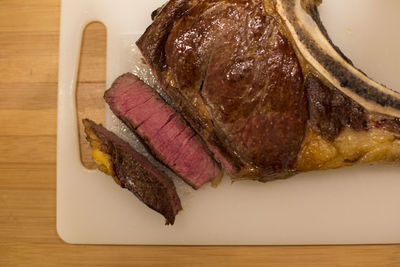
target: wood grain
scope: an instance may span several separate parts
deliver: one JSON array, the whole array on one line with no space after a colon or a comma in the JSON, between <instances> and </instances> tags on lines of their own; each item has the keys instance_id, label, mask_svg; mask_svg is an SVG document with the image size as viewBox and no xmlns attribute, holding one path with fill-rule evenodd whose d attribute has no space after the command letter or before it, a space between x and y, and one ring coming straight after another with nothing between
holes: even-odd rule
<instances>
[{"instance_id":1,"label":"wood grain","mask_svg":"<svg viewBox=\"0 0 400 267\"><path fill-rule=\"evenodd\" d=\"M395 266L400 266L400 245L358 246L305 246L283 247L219 247L123 246L95 246L69 245L60 240L56 232L56 117L59 13L60 3L56 0L0 0L0 136L0 266L202 266ZM80 116L86 116L89 108L97 109L101 118L102 103L90 98L90 94L104 91L104 34L100 25L95 25L87 29L87 42L83 44L84 57L81 62L79 91L89 104L81 110Z\"/></svg>"},{"instance_id":2,"label":"wood grain","mask_svg":"<svg viewBox=\"0 0 400 267\"><path fill-rule=\"evenodd\" d=\"M105 121L105 102L102 97L105 90L106 64L106 30L104 25L98 22L94 22L86 26L83 35L79 68L77 90L77 110L78 122L80 122L85 118L88 118L104 125ZM91 169L96 169L96 164L92 158L89 144L86 140L83 124L79 123L79 129L80 151L81 161L86 168Z\"/></svg>"}]
</instances>

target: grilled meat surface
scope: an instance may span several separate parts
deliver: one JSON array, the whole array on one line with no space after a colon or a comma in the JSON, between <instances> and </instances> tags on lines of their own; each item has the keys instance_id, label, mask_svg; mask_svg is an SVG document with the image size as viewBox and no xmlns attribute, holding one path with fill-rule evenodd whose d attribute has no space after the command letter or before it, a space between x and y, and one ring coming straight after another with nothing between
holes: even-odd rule
<instances>
[{"instance_id":1,"label":"grilled meat surface","mask_svg":"<svg viewBox=\"0 0 400 267\"><path fill-rule=\"evenodd\" d=\"M154 14L154 21L136 43L161 86L180 109L184 117L203 139L214 154L215 159L220 162L233 178L249 178L263 181L290 176L305 169L299 164L304 162L304 153L321 138L336 149L334 142L345 132L351 135L373 130L379 135L391 135L396 141L399 132L389 130L396 129L398 118L392 115L398 111L392 111L398 95L378 86L355 67L331 41L319 18L317 6L321 1L307 0L286 1L282 0L171 0ZM346 166L348 162L357 163L354 158L348 159L345 154L335 167ZM307 157L312 163L306 170L323 168L311 157ZM342 79L336 87L336 79L340 79L340 73L349 78L347 82ZM370 158L371 162L385 160L382 156ZM311 33L306 26L312 23L316 24ZM366 155L377 147L371 146L370 150L362 152ZM374 140L366 138L365 142L372 144ZM326 42L314 43L326 37ZM315 156L329 152L321 150ZM315 35L321 39L314 40ZM302 22L303 17L309 17Z\"/></svg>"}]
</instances>

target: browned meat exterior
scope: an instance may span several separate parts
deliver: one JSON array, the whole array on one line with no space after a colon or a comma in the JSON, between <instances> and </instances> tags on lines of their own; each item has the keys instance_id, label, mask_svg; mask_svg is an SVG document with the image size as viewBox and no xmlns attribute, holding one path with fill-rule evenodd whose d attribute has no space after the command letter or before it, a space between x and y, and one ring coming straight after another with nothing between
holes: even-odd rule
<instances>
[{"instance_id":1,"label":"browned meat exterior","mask_svg":"<svg viewBox=\"0 0 400 267\"><path fill-rule=\"evenodd\" d=\"M261 0L229 0L179 1L172 0L159 12L154 21L137 43L146 60L153 70L161 85L182 110L183 114L193 127L204 139L217 158L231 175L238 177L255 177L265 180L289 175L294 168L305 133L306 124L308 117L306 92L303 83L303 75L293 47L283 33L276 19L266 14Z\"/></svg>"},{"instance_id":2,"label":"browned meat exterior","mask_svg":"<svg viewBox=\"0 0 400 267\"><path fill-rule=\"evenodd\" d=\"M151 152L163 163L170 168L186 182L196 189L200 188L203 184L221 175L221 171L219 166L213 159L207 148L195 132L188 126L180 115L170 106L151 88L134 75L130 73L126 73L115 80L111 88L107 90L104 97L113 112L123 121L129 126L129 128L139 135L149 147Z\"/></svg>"},{"instance_id":3,"label":"browned meat exterior","mask_svg":"<svg viewBox=\"0 0 400 267\"><path fill-rule=\"evenodd\" d=\"M163 215L166 219L166 224L174 224L176 214L182 209L179 197L172 181L167 175L157 169L145 158L114 134L92 121L85 119L83 121L87 138L91 145L93 150L93 157L99 165L99 169L108 174L113 176L115 180L122 188L126 188L130 191L147 206Z\"/></svg>"},{"instance_id":4,"label":"browned meat exterior","mask_svg":"<svg viewBox=\"0 0 400 267\"><path fill-rule=\"evenodd\" d=\"M377 128L383 129L386 131L387 131L391 132L400 136L400 118L395 118L386 116L376 115L376 113L373 117L371 122L368 123Z\"/></svg>"},{"instance_id":5,"label":"browned meat exterior","mask_svg":"<svg viewBox=\"0 0 400 267\"><path fill-rule=\"evenodd\" d=\"M234 178L250 178L262 181L290 176L298 172L342 167L360 163L391 162L400 160L400 95L372 80L361 71L333 44L320 20L317 7L321 0L170 0L167 4L153 13L153 22L137 42L143 56L163 88L180 109L184 117L203 139L216 158Z\"/></svg>"},{"instance_id":6,"label":"browned meat exterior","mask_svg":"<svg viewBox=\"0 0 400 267\"><path fill-rule=\"evenodd\" d=\"M311 73L306 76L305 83L309 100L309 109L310 117L309 122L313 130L321 135L329 141L334 141L345 127L349 127L357 131L367 130L367 115L364 108L344 95L335 88L329 88L317 77Z\"/></svg>"}]
</instances>

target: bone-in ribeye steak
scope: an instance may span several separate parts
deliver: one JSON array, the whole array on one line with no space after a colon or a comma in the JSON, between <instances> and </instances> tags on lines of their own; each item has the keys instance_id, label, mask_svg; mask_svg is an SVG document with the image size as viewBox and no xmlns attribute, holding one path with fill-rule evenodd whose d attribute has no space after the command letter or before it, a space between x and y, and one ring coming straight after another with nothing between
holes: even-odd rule
<instances>
[{"instance_id":1,"label":"bone-in ribeye steak","mask_svg":"<svg viewBox=\"0 0 400 267\"><path fill-rule=\"evenodd\" d=\"M351 63L330 40L320 21L317 9L320 0L172 0L153 14L154 21L136 43L162 87L177 105L186 119L205 141L215 157L234 178L251 178L263 181L289 176L301 171L341 167L351 164L384 160L390 161L398 158L400 154L398 146L398 127L389 127L398 124L399 95L374 82L354 67ZM348 144L353 137L367 144L368 148L348 151ZM381 143L389 147L385 153L378 151ZM318 39L327 41L318 43ZM381 136L383 141L377 141Z\"/></svg>"},{"instance_id":2,"label":"bone-in ribeye steak","mask_svg":"<svg viewBox=\"0 0 400 267\"><path fill-rule=\"evenodd\" d=\"M149 87L132 74L121 75L104 96L115 114L143 139L155 156L196 189L220 174L218 161L233 179L253 179L264 181L288 177L299 172L336 168L362 163L400 161L400 95L372 80L361 71L333 44L321 22L317 8L322 0L171 0L151 14L153 22L137 42L144 58L162 87L179 111L169 106ZM89 121L84 121L95 158L101 170L114 176L117 182L131 190L147 205L161 213L172 223L181 206L172 181L114 135Z\"/></svg>"}]
</instances>

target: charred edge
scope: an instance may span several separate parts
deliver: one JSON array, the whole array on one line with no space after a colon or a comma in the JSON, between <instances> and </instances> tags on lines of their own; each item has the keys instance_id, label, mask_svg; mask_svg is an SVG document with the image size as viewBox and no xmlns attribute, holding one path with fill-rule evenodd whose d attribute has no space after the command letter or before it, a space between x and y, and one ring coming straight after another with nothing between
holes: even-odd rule
<instances>
[{"instance_id":1,"label":"charred edge","mask_svg":"<svg viewBox=\"0 0 400 267\"><path fill-rule=\"evenodd\" d=\"M158 63L150 66L153 68L157 68L156 72L160 72L163 70L158 67L161 66L166 66L165 61L165 55L163 55L163 49L169 35L162 33L168 32L172 29L176 21L187 13L192 7L197 0L172 0L160 8L154 17L154 22L148 27L143 35L137 40L136 44L139 48L144 56L147 60L150 58L152 62L156 62ZM157 20L158 16L163 13L167 14L167 19L161 21ZM153 49L142 49L146 47L153 47ZM151 35L152 32L156 32L152 38ZM148 53L149 51L153 51L152 53Z\"/></svg>"}]
</instances>

